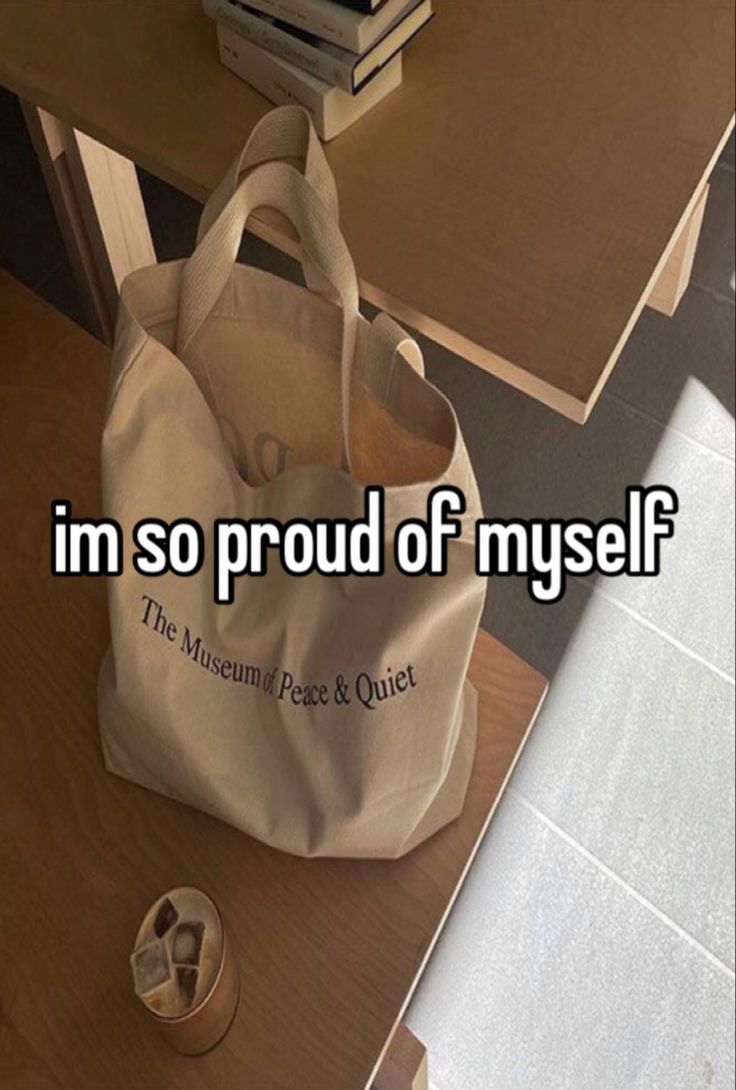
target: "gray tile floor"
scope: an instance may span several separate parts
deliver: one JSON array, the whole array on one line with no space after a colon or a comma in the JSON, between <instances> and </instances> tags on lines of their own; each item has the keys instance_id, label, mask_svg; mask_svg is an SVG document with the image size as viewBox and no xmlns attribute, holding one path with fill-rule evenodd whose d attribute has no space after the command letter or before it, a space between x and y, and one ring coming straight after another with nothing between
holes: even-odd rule
<instances>
[{"instance_id":1,"label":"gray tile floor","mask_svg":"<svg viewBox=\"0 0 736 1090\"><path fill-rule=\"evenodd\" d=\"M583 515L593 518L620 511L627 483L664 483L677 489L681 507L675 538L665 549L661 576L654 581L599 579L573 585L560 606L533 605L520 580L499 581L491 588L486 626L552 677L551 693L469 881L410 1011L409 1023L430 1046L436 1090L728 1090L734 1083L734 172L732 146L716 170L692 284L673 320L645 311L588 425L579 429L429 345L429 373L458 406L488 511L506 516Z\"/></svg>"},{"instance_id":2,"label":"gray tile floor","mask_svg":"<svg viewBox=\"0 0 736 1090\"><path fill-rule=\"evenodd\" d=\"M675 538L664 548L662 576L651 582L628 579L573 581L559 605L535 605L521 579L496 580L490 590L484 625L552 678L550 697L408 1016L409 1022L430 1048L434 1090L726 1090L734 1086L734 524L734 154L731 140L716 171L692 285L673 320L645 311L589 423L581 429L427 342L428 375L454 400L476 468L487 513L502 516L585 515L593 519L622 512L626 484L662 482L678 489L681 507ZM0 168L0 264L78 321L84 316L15 99L0 90L0 135L8 152ZM194 239L198 206L144 175L142 186L160 259L186 255ZM290 273L289 264L262 245L249 241L242 256Z\"/></svg>"}]
</instances>

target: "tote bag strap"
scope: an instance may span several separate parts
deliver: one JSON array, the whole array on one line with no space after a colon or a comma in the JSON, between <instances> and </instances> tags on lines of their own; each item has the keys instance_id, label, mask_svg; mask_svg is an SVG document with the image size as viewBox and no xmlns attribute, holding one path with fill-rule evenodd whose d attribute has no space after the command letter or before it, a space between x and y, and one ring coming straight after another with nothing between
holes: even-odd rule
<instances>
[{"instance_id":1,"label":"tote bag strap","mask_svg":"<svg viewBox=\"0 0 736 1090\"><path fill-rule=\"evenodd\" d=\"M304 108L292 105L274 109L263 117L254 128L246 144L206 203L199 222L197 243L202 239L233 195L246 173L257 166L270 161L297 160L302 163L304 176L315 191L332 217L339 223L339 207L337 187L322 146L308 113ZM308 286L316 292L324 292L325 286L313 268L303 259L304 276Z\"/></svg>"},{"instance_id":2,"label":"tote bag strap","mask_svg":"<svg viewBox=\"0 0 736 1090\"><path fill-rule=\"evenodd\" d=\"M361 371L363 380L378 396L385 400L389 397L396 361L397 353L401 355L422 378L424 374L424 362L421 350L417 342L398 325L388 314L379 313L371 325L369 332Z\"/></svg>"},{"instance_id":3,"label":"tote bag strap","mask_svg":"<svg viewBox=\"0 0 736 1090\"><path fill-rule=\"evenodd\" d=\"M201 240L182 270L177 335L177 356L186 361L194 337L211 312L231 279L244 229L250 215L258 208L269 207L283 214L299 232L303 255L317 273L333 286L342 305L341 399L342 459L344 468L349 471L350 392L358 329L359 297L357 278L351 257L337 223L305 178L288 163L270 162L256 167L241 183ZM216 404L211 384L204 365L191 358L187 363L214 411Z\"/></svg>"},{"instance_id":4,"label":"tote bag strap","mask_svg":"<svg viewBox=\"0 0 736 1090\"><path fill-rule=\"evenodd\" d=\"M202 239L233 195L246 172L264 162L293 159L303 160L305 177L335 220L340 220L337 187L323 149L307 111L299 106L284 106L271 111L256 124L247 142L205 204L198 227L197 242Z\"/></svg>"}]
</instances>

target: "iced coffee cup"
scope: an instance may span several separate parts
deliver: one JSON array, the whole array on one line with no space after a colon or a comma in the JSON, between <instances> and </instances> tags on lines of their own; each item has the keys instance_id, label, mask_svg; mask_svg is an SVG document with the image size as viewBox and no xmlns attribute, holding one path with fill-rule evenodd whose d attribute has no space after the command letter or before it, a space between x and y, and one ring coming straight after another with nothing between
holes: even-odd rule
<instances>
[{"instance_id":1,"label":"iced coffee cup","mask_svg":"<svg viewBox=\"0 0 736 1090\"><path fill-rule=\"evenodd\" d=\"M237 1008L239 987L237 970L219 911L213 901L200 890L193 887L179 887L162 896L148 911L139 929L131 959L135 991L169 1044L182 1054L195 1055L208 1051L221 1041L231 1025Z\"/></svg>"}]
</instances>

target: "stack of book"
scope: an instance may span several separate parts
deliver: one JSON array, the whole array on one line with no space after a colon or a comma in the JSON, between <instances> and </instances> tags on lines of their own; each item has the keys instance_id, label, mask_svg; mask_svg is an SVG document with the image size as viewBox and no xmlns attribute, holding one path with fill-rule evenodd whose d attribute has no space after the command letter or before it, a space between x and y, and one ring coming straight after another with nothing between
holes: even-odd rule
<instances>
[{"instance_id":1,"label":"stack of book","mask_svg":"<svg viewBox=\"0 0 736 1090\"><path fill-rule=\"evenodd\" d=\"M405 46L432 18L432 0L246 0L203 0L204 12L216 21L220 58L227 67L276 104L298 103L308 110L322 139L329 140L343 131L402 83L402 53Z\"/></svg>"}]
</instances>

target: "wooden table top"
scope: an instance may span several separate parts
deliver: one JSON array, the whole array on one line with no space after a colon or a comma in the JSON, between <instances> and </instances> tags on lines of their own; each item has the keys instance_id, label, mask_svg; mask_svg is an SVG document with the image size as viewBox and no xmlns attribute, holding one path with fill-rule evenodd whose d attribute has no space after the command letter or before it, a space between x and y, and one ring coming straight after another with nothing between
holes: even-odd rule
<instances>
[{"instance_id":1,"label":"wooden table top","mask_svg":"<svg viewBox=\"0 0 736 1090\"><path fill-rule=\"evenodd\" d=\"M734 107L733 0L670 0L640 4L626 0L567 0L556 4L530 0L435 0L437 18L407 50L404 86L328 147L338 181L344 228L360 274L364 296L448 347L576 420L585 420L662 267L679 225L684 223L731 128ZM0 5L0 81L195 197L206 197L269 104L219 64L214 26L201 12L199 0L13 0Z\"/></svg>"},{"instance_id":2,"label":"wooden table top","mask_svg":"<svg viewBox=\"0 0 736 1090\"><path fill-rule=\"evenodd\" d=\"M471 674L481 694L481 741L464 816L407 858L395 863L299 860L267 848L220 822L108 774L102 765L95 706L96 673L108 637L104 581L50 576L50 505L52 498L70 498L76 515L94 516L99 510L99 445L107 384L108 350L0 272L0 326L4 348L0 378L0 557L0 1012L0 1087L16 1090L365 1090L402 1014L469 867L497 798L545 693L545 679L484 633L479 637ZM128 958L142 914L160 892L187 882L210 891L223 910L241 972L242 998L233 1028L221 1047L201 1059L183 1059L161 1042L132 991Z\"/></svg>"}]
</instances>

